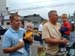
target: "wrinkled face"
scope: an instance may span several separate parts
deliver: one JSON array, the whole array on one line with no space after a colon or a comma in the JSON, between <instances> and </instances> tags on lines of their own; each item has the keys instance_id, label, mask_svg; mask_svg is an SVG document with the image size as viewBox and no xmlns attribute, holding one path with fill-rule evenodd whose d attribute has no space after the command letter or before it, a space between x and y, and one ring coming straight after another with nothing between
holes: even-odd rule
<instances>
[{"instance_id":1,"label":"wrinkled face","mask_svg":"<svg viewBox=\"0 0 75 56\"><path fill-rule=\"evenodd\" d=\"M16 16L14 16L14 18L11 23L12 27L17 28L21 27L20 26L21 20L20 22L20 17Z\"/></svg>"},{"instance_id":2,"label":"wrinkled face","mask_svg":"<svg viewBox=\"0 0 75 56\"><path fill-rule=\"evenodd\" d=\"M58 18L57 12L52 12L49 16L50 21L55 22L57 22Z\"/></svg>"},{"instance_id":3,"label":"wrinkled face","mask_svg":"<svg viewBox=\"0 0 75 56\"><path fill-rule=\"evenodd\" d=\"M67 21L67 15L62 15L61 17L63 22Z\"/></svg>"},{"instance_id":4,"label":"wrinkled face","mask_svg":"<svg viewBox=\"0 0 75 56\"><path fill-rule=\"evenodd\" d=\"M27 31L32 31L33 29L34 28L30 25L27 25Z\"/></svg>"}]
</instances>

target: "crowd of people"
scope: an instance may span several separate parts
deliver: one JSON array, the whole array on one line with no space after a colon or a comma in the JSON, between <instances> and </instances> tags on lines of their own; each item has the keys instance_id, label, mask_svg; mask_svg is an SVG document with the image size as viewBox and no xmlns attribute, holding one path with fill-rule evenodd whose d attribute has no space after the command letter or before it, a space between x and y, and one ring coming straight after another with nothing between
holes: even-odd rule
<instances>
[{"instance_id":1,"label":"crowd of people","mask_svg":"<svg viewBox=\"0 0 75 56\"><path fill-rule=\"evenodd\" d=\"M62 22L61 25L58 21L58 15L56 10L51 10L50 12L49 10L48 16L49 20L47 21L42 22L38 27L38 31L34 31L33 28L34 30L34 24L31 22L27 23L23 29L22 25L23 26L21 22L20 16L18 15L10 15L10 20L9 18L10 22L11 27L10 25L10 27L5 33L3 37L2 45L3 49L4 54L5 53L9 53L9 56L31 56L31 51L30 49L33 44L35 41L39 41L40 43L38 44L40 44L38 48L37 47L38 51L38 54L35 56L70 56L68 55L72 56L75 55L73 52L75 50L73 50L75 47L75 23L71 23L68 21L68 17L66 13L62 14L61 17Z\"/></svg>"}]
</instances>

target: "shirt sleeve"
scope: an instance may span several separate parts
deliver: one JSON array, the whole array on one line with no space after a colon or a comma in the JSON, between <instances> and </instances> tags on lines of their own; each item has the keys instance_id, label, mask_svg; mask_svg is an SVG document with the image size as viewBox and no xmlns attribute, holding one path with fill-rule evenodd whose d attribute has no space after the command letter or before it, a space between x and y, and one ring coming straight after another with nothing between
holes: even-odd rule
<instances>
[{"instance_id":1,"label":"shirt sleeve","mask_svg":"<svg viewBox=\"0 0 75 56\"><path fill-rule=\"evenodd\" d=\"M49 34L48 30L46 25L44 25L42 31L42 39L49 38L50 37Z\"/></svg>"},{"instance_id":2,"label":"shirt sleeve","mask_svg":"<svg viewBox=\"0 0 75 56\"><path fill-rule=\"evenodd\" d=\"M7 48L11 46L11 39L6 35L3 36L2 46L3 48Z\"/></svg>"},{"instance_id":3,"label":"shirt sleeve","mask_svg":"<svg viewBox=\"0 0 75 56\"><path fill-rule=\"evenodd\" d=\"M24 42L23 41L22 37L21 39L19 39L20 42Z\"/></svg>"}]
</instances>

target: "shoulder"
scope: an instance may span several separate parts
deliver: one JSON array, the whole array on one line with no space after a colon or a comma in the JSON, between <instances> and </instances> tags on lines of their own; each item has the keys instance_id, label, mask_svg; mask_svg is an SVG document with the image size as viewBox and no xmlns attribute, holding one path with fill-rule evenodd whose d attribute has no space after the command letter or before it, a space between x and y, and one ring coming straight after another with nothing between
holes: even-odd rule
<instances>
[{"instance_id":1,"label":"shoulder","mask_svg":"<svg viewBox=\"0 0 75 56\"><path fill-rule=\"evenodd\" d=\"M5 33L4 36L6 34L10 34L11 32L9 28Z\"/></svg>"},{"instance_id":2,"label":"shoulder","mask_svg":"<svg viewBox=\"0 0 75 56\"><path fill-rule=\"evenodd\" d=\"M70 25L70 22L66 22L63 24Z\"/></svg>"},{"instance_id":3,"label":"shoulder","mask_svg":"<svg viewBox=\"0 0 75 56\"><path fill-rule=\"evenodd\" d=\"M48 22L43 25L45 27L49 25L49 22Z\"/></svg>"},{"instance_id":4,"label":"shoulder","mask_svg":"<svg viewBox=\"0 0 75 56\"><path fill-rule=\"evenodd\" d=\"M27 31L23 28L19 28L19 31L24 32L25 32Z\"/></svg>"},{"instance_id":5,"label":"shoulder","mask_svg":"<svg viewBox=\"0 0 75 56\"><path fill-rule=\"evenodd\" d=\"M3 36L4 37L6 38L7 37L11 36L12 31L11 33L10 29L8 29Z\"/></svg>"}]
</instances>

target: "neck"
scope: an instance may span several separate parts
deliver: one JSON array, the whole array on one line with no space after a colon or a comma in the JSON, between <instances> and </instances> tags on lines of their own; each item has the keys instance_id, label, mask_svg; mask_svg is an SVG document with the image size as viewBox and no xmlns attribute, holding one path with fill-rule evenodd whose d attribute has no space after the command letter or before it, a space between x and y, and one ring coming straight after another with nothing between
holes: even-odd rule
<instances>
[{"instance_id":1,"label":"neck","mask_svg":"<svg viewBox=\"0 0 75 56\"><path fill-rule=\"evenodd\" d=\"M15 31L18 31L19 29L20 28L12 27Z\"/></svg>"},{"instance_id":2,"label":"neck","mask_svg":"<svg viewBox=\"0 0 75 56\"><path fill-rule=\"evenodd\" d=\"M64 21L62 22L66 22L68 21Z\"/></svg>"},{"instance_id":3,"label":"neck","mask_svg":"<svg viewBox=\"0 0 75 56\"><path fill-rule=\"evenodd\" d=\"M49 21L52 23L50 24L56 25L56 22Z\"/></svg>"}]
</instances>

